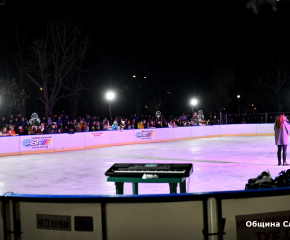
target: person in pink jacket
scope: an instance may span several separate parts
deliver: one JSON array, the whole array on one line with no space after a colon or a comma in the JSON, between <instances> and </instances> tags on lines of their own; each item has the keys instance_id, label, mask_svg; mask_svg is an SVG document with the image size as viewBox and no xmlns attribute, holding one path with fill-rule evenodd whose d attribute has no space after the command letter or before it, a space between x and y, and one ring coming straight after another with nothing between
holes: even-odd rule
<instances>
[{"instance_id":1,"label":"person in pink jacket","mask_svg":"<svg viewBox=\"0 0 290 240\"><path fill-rule=\"evenodd\" d=\"M278 165L281 165L281 151L283 147L283 166L288 166L289 164L288 165L286 161L287 151L287 147L289 136L289 131L290 127L285 118L284 114L281 113L279 116L277 116L274 126L275 136L275 143L278 147L277 158L278 156Z\"/></svg>"}]
</instances>

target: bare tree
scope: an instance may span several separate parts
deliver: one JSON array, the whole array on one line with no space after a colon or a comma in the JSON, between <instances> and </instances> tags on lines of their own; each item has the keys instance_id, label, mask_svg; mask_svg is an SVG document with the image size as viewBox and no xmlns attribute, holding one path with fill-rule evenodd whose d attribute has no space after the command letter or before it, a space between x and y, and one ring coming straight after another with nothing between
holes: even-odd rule
<instances>
[{"instance_id":1,"label":"bare tree","mask_svg":"<svg viewBox=\"0 0 290 240\"><path fill-rule=\"evenodd\" d=\"M51 112L54 106L58 100L78 93L79 88L75 86L71 86L70 82L78 61L83 57L80 50L83 46L82 32L78 25L65 19L61 20L57 18L49 21L42 37L34 41L31 50L32 61L27 64L26 75L37 88L36 93L37 98L45 105L45 115L47 116L49 112Z\"/></svg>"},{"instance_id":2,"label":"bare tree","mask_svg":"<svg viewBox=\"0 0 290 240\"><path fill-rule=\"evenodd\" d=\"M87 85L86 80L90 77L88 73L90 72L89 70L85 69L85 61L87 50L88 52L89 37L87 34L82 40L80 43L80 48L79 46L76 52L77 56L78 54L78 59L75 60L73 71L72 69L73 74L70 75L70 79L69 79L67 87L68 87L68 93L72 93L69 97L69 101L71 113L71 116L74 120L76 117L78 112L78 108L81 95L82 91L86 90L88 87L88 83Z\"/></svg>"},{"instance_id":3,"label":"bare tree","mask_svg":"<svg viewBox=\"0 0 290 240\"><path fill-rule=\"evenodd\" d=\"M213 89L211 94L211 98L215 106L218 107L219 112L222 112L223 107L227 106L230 103L231 99L229 96L229 90L233 85L235 81L235 68L227 63L223 63L221 66L217 67L213 70L213 77L211 82L213 87Z\"/></svg>"},{"instance_id":4,"label":"bare tree","mask_svg":"<svg viewBox=\"0 0 290 240\"><path fill-rule=\"evenodd\" d=\"M164 108L166 104L165 98L163 93L160 92L159 94L157 93L150 92L147 97L146 100L146 101L148 108L154 116L157 111L162 110L162 112L163 114L169 112L167 111L163 111Z\"/></svg>"},{"instance_id":5,"label":"bare tree","mask_svg":"<svg viewBox=\"0 0 290 240\"><path fill-rule=\"evenodd\" d=\"M8 112L12 109L20 110L28 96L25 93L23 89L21 89L15 79L4 79L0 78L0 87L1 85L0 92L0 111L1 115L3 115Z\"/></svg>"},{"instance_id":6,"label":"bare tree","mask_svg":"<svg viewBox=\"0 0 290 240\"><path fill-rule=\"evenodd\" d=\"M272 98L279 111L281 111L283 107L282 105L283 91L285 86L289 81L290 77L289 72L290 68L290 64L289 59L285 60L284 61L283 57L278 56L276 60L272 60L272 63L261 68L256 70L256 78L258 82L259 86L264 86L271 90L272 94Z\"/></svg>"},{"instance_id":7,"label":"bare tree","mask_svg":"<svg viewBox=\"0 0 290 240\"><path fill-rule=\"evenodd\" d=\"M15 10L11 13L10 17L7 21L5 29L6 33L2 38L3 38L1 45L1 47L6 51L2 54L8 53L7 56L13 60L13 64L8 64L8 61L6 59L5 63L7 71L7 75L6 78L9 79L10 78L9 74L14 72L14 76L10 77L16 78L16 82L18 82L19 87L22 92L26 91L25 90L25 86L23 70L23 66L28 40L27 40L32 30L33 26L24 21L25 17L29 14L27 11L21 13L20 9L21 9L20 1L15 1ZM17 109L25 116L25 101L20 104L22 104L20 109Z\"/></svg>"}]
</instances>

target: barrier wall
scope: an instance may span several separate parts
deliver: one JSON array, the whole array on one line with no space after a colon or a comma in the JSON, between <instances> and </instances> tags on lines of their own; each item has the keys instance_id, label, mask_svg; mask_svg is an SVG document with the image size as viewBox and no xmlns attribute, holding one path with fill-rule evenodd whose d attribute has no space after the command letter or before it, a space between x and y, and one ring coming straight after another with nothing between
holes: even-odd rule
<instances>
[{"instance_id":1,"label":"barrier wall","mask_svg":"<svg viewBox=\"0 0 290 240\"><path fill-rule=\"evenodd\" d=\"M130 239L164 239L168 240L207 239L243 240L262 239L289 239L290 216L289 193L290 188L280 188L278 189L266 189L242 191L220 192L185 194L113 196L51 196L16 194L6 194L5 197L1 196L0 200L5 199L9 206L3 209L3 219L8 215L11 219L0 230L0 239L8 240L13 239L22 239L26 240L47 239L100 239L107 240ZM255 220L257 225L249 226L249 222L255 224Z\"/></svg>"},{"instance_id":2,"label":"barrier wall","mask_svg":"<svg viewBox=\"0 0 290 240\"><path fill-rule=\"evenodd\" d=\"M18 155L20 154L19 141L19 137L12 136L6 137L0 137L0 156L5 155L9 156L10 155Z\"/></svg>"},{"instance_id":3,"label":"barrier wall","mask_svg":"<svg viewBox=\"0 0 290 240\"><path fill-rule=\"evenodd\" d=\"M225 125L203 126L168 128L137 129L133 130L113 131L106 131L90 132L70 134L35 135L16 136L6 137L0 137L0 156L14 155L63 151L74 150L130 144L135 144L180 140L206 137L237 136L248 135L274 135L274 124L237 124L235 125Z\"/></svg>"}]
</instances>

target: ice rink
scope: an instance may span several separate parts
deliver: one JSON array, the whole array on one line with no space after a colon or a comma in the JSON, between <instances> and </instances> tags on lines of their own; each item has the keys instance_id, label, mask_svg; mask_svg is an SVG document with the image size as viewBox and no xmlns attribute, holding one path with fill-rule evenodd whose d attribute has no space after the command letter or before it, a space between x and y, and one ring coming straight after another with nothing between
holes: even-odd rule
<instances>
[{"instance_id":1,"label":"ice rink","mask_svg":"<svg viewBox=\"0 0 290 240\"><path fill-rule=\"evenodd\" d=\"M141 144L108 147L64 152L0 157L1 166L0 171L0 193L11 192L17 193L36 194L79 195L115 195L115 183L107 182L104 173L115 163L192 163L194 168L188 186L188 192L202 192L236 190L243 190L248 179L256 177L263 171L269 170L274 179L282 170L286 170L290 167L278 166L276 154L277 150L274 141L274 136L237 136L233 137L226 137L204 138L166 142ZM164 194L169 193L169 184L139 184L139 194ZM124 194L132 194L132 183L125 183Z\"/></svg>"}]
</instances>

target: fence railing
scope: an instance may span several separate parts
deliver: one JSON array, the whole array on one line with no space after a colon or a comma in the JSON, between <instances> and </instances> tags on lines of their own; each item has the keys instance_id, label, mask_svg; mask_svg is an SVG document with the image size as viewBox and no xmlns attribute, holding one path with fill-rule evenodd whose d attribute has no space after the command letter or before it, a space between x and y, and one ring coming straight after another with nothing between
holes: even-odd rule
<instances>
[{"instance_id":1,"label":"fence railing","mask_svg":"<svg viewBox=\"0 0 290 240\"><path fill-rule=\"evenodd\" d=\"M274 123L275 121L276 116L280 113L278 112L267 112L263 113L252 113L230 114L220 113L220 124L237 124L256 123ZM284 112L285 115L289 120L290 116L290 112Z\"/></svg>"}]
</instances>

